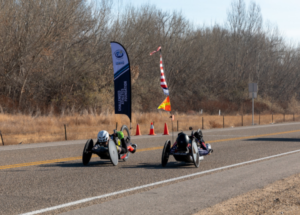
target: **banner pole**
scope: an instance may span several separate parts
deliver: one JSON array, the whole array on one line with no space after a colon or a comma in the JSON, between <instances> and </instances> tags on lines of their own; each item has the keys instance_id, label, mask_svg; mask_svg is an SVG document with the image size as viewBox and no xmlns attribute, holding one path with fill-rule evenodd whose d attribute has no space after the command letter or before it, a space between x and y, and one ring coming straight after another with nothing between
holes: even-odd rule
<instances>
[{"instance_id":1,"label":"banner pole","mask_svg":"<svg viewBox=\"0 0 300 215\"><path fill-rule=\"evenodd\" d=\"M130 134L131 136L132 124L131 119L130 121Z\"/></svg>"},{"instance_id":2,"label":"banner pole","mask_svg":"<svg viewBox=\"0 0 300 215\"><path fill-rule=\"evenodd\" d=\"M170 115L172 126L172 144L170 145L174 144L173 139L173 134L174 136L173 131L173 119L171 111L170 110ZM159 52L160 50L160 56L162 63L161 61L162 65L165 65L163 64L162 53L162 48L160 48ZM171 101L170 96L170 89L168 94L169 100L171 106L171 102L170 101ZM166 80L166 76L164 76L165 82L166 82L167 78Z\"/></svg>"}]
</instances>

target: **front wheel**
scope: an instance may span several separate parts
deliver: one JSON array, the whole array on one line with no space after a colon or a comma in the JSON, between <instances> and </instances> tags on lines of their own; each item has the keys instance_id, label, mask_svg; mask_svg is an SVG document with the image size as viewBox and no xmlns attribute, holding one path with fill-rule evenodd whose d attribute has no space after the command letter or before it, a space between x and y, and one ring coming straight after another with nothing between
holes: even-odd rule
<instances>
[{"instance_id":1,"label":"front wheel","mask_svg":"<svg viewBox=\"0 0 300 215\"><path fill-rule=\"evenodd\" d=\"M170 150L171 146L171 144L170 140L167 140L165 143L162 154L162 160L161 158L162 166L165 167L168 161L169 157Z\"/></svg>"},{"instance_id":2,"label":"front wheel","mask_svg":"<svg viewBox=\"0 0 300 215\"><path fill-rule=\"evenodd\" d=\"M192 151L191 149L192 153L192 159L195 166L197 169L200 165L200 162L199 153L197 145L197 144L193 139L192 144Z\"/></svg>"},{"instance_id":3,"label":"front wheel","mask_svg":"<svg viewBox=\"0 0 300 215\"><path fill-rule=\"evenodd\" d=\"M92 149L94 145L93 141L92 139L88 139L86 143L83 151L82 158L83 165L87 166L91 158L92 154Z\"/></svg>"}]
</instances>

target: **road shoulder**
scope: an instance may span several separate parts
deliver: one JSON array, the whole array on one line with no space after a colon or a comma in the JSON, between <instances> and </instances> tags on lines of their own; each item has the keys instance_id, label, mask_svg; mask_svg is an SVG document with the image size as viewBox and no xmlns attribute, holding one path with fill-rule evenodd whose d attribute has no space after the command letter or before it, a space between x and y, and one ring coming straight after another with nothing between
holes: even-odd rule
<instances>
[{"instance_id":1,"label":"road shoulder","mask_svg":"<svg viewBox=\"0 0 300 215\"><path fill-rule=\"evenodd\" d=\"M144 192L102 203L64 213L65 215L70 214L99 214L99 210L103 214L192 214L222 202L254 190L263 188L267 185L296 174L300 174L300 168L299 153L292 154L255 163L225 170L169 185Z\"/></svg>"}]
</instances>

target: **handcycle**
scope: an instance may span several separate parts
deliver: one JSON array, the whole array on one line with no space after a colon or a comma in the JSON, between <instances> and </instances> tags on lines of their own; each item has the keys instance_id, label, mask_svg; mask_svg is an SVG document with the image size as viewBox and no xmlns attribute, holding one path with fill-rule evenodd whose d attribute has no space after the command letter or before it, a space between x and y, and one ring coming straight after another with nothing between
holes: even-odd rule
<instances>
[{"instance_id":1,"label":"handcycle","mask_svg":"<svg viewBox=\"0 0 300 215\"><path fill-rule=\"evenodd\" d=\"M126 152L128 153L120 154L118 153L117 146L120 146L120 141L115 133L114 133L109 140L108 145L107 147L100 147L100 149L96 151L93 151L94 143L93 139L88 139L85 145L83 150L82 159L83 165L87 166L90 161L92 154L96 154L97 155L102 159L106 160L109 159L112 163L114 166L118 165L119 160L127 161L129 157L129 151ZM124 132L124 137L126 144L130 144L132 147L136 148L136 144L131 144L131 139L129 130L127 126L123 124L120 131Z\"/></svg>"}]
</instances>

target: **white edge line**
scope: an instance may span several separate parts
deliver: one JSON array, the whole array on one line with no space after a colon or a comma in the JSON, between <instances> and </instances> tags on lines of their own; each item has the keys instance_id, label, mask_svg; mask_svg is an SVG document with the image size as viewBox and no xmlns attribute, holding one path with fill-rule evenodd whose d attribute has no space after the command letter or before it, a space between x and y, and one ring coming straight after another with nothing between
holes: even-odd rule
<instances>
[{"instance_id":1,"label":"white edge line","mask_svg":"<svg viewBox=\"0 0 300 215\"><path fill-rule=\"evenodd\" d=\"M47 208L26 213L20 215L32 215L40 213L49 212L47 211L55 210L71 206L87 202L94 200L108 197L120 194L137 190L145 188L162 184L187 178L195 176L213 172L230 168L240 166L242 165L264 160L294 153L300 152L300 150L294 150L296 151L292 151L275 155L270 156L253 160L240 163L234 164L227 166L221 167L214 169L208 170L201 172L196 173L178 177L166 180L148 184L136 187L110 193L98 196L87 198L80 200L59 205L52 207Z\"/></svg>"}]
</instances>

